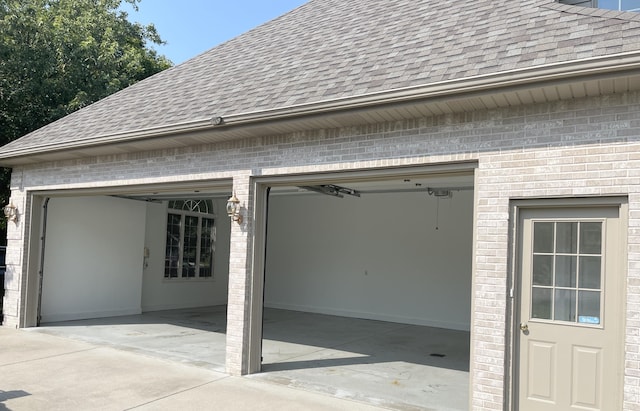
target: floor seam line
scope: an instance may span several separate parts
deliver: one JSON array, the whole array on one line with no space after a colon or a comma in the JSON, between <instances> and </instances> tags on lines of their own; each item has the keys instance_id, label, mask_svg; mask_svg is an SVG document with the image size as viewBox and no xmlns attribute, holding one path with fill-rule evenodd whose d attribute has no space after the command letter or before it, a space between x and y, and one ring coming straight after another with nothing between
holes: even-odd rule
<instances>
[{"instance_id":1,"label":"floor seam line","mask_svg":"<svg viewBox=\"0 0 640 411\"><path fill-rule=\"evenodd\" d=\"M134 406L129 408L126 408L122 411L127 411L136 409L146 405L148 405L174 396L180 394L197 389L210 384L230 378L230 376L222 376L222 377L202 383L202 384L197 385L178 391L163 396Z\"/></svg>"},{"instance_id":2,"label":"floor seam line","mask_svg":"<svg viewBox=\"0 0 640 411\"><path fill-rule=\"evenodd\" d=\"M93 347L86 349L80 350L64 353L53 355L42 357L15 362L11 363L3 364L0 365L0 368L14 365L27 363L37 361L48 359L70 355L78 353L86 352L98 349L101 347Z\"/></svg>"}]
</instances>

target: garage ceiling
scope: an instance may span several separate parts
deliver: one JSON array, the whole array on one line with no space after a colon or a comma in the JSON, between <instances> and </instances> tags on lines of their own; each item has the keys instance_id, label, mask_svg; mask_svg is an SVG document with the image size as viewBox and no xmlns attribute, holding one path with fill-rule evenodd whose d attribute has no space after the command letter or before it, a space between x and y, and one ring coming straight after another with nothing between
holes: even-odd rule
<instances>
[{"instance_id":1,"label":"garage ceiling","mask_svg":"<svg viewBox=\"0 0 640 411\"><path fill-rule=\"evenodd\" d=\"M396 177L387 179L343 181L336 182L328 181L322 184L334 184L338 186L354 190L361 195L381 193L385 193L418 192L422 191L426 192L430 189L447 189L453 191L469 190L473 189L473 174L435 174L433 175L412 175ZM273 187L271 193L275 195L316 194L316 192L301 187L310 185L308 184L300 184L300 186ZM320 184L316 184L315 187L319 186Z\"/></svg>"},{"instance_id":2,"label":"garage ceiling","mask_svg":"<svg viewBox=\"0 0 640 411\"><path fill-rule=\"evenodd\" d=\"M469 190L473 189L473 182L474 178L472 173L444 173L425 175L421 174L389 177L380 177L373 179L334 180L330 179L321 182L305 183L301 180L300 184L272 187L270 194L275 195L300 195L319 194L303 186L317 187L321 185L334 185L354 190L361 195L381 193L426 192L430 189L445 189L453 191ZM190 189L174 190L162 190L151 187L146 189L112 194L119 197L145 201L165 201L172 200L226 198L231 197L232 191L231 186L223 186L219 187L194 187Z\"/></svg>"}]
</instances>

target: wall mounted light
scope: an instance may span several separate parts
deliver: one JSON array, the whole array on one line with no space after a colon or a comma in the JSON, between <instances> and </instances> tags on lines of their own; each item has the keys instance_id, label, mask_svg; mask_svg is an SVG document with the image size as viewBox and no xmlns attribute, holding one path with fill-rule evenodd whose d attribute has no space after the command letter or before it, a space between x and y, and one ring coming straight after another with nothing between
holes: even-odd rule
<instances>
[{"instance_id":1,"label":"wall mounted light","mask_svg":"<svg viewBox=\"0 0 640 411\"><path fill-rule=\"evenodd\" d=\"M242 216L240 213L240 200L236 197L235 193L228 199L227 203L226 208L228 216L232 219L232 221L239 223L237 224L242 224Z\"/></svg>"},{"instance_id":2,"label":"wall mounted light","mask_svg":"<svg viewBox=\"0 0 640 411\"><path fill-rule=\"evenodd\" d=\"M8 221L12 221L17 223L18 217L18 210L16 206L11 202L3 208L4 214Z\"/></svg>"}]
</instances>

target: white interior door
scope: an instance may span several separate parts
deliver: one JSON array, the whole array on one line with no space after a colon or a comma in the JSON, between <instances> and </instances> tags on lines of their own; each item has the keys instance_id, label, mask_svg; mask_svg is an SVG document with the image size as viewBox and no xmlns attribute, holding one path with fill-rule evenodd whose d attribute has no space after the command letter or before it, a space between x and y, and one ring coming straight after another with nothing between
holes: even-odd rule
<instances>
[{"instance_id":1,"label":"white interior door","mask_svg":"<svg viewBox=\"0 0 640 411\"><path fill-rule=\"evenodd\" d=\"M566 208L531 210L521 210L520 229L520 317L518 335L518 409L523 411L538 410L613 410L621 408L623 364L621 360L623 345L621 329L623 314L621 300L624 281L624 244L619 207L599 208Z\"/></svg>"}]
</instances>

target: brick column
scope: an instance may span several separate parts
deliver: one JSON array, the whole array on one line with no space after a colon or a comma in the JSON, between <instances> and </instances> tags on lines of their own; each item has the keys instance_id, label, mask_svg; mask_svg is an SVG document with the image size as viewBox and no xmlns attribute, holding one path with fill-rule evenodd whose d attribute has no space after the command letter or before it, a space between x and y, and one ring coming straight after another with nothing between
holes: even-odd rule
<instances>
[{"instance_id":1,"label":"brick column","mask_svg":"<svg viewBox=\"0 0 640 411\"><path fill-rule=\"evenodd\" d=\"M21 318L24 314L26 279L26 270L23 257L23 250L28 249L28 245L24 242L24 230L27 225L26 219L29 217L26 212L27 206L26 197L24 192L13 189L11 195L10 202L17 207L18 217L17 222L7 221L7 245L5 261L6 267L4 283L5 294L3 301L3 326L13 328L19 328L21 323ZM0 204L1 208L7 204Z\"/></svg>"},{"instance_id":2,"label":"brick column","mask_svg":"<svg viewBox=\"0 0 640 411\"><path fill-rule=\"evenodd\" d=\"M233 375L243 375L249 373L249 355L251 306L250 302L251 292L252 261L253 245L253 193L250 183L250 175L248 173L241 175L235 175L233 181L233 189L235 194L240 201L241 211L243 220L241 224L231 222L228 296L227 319L226 364L226 371Z\"/></svg>"}]
</instances>

